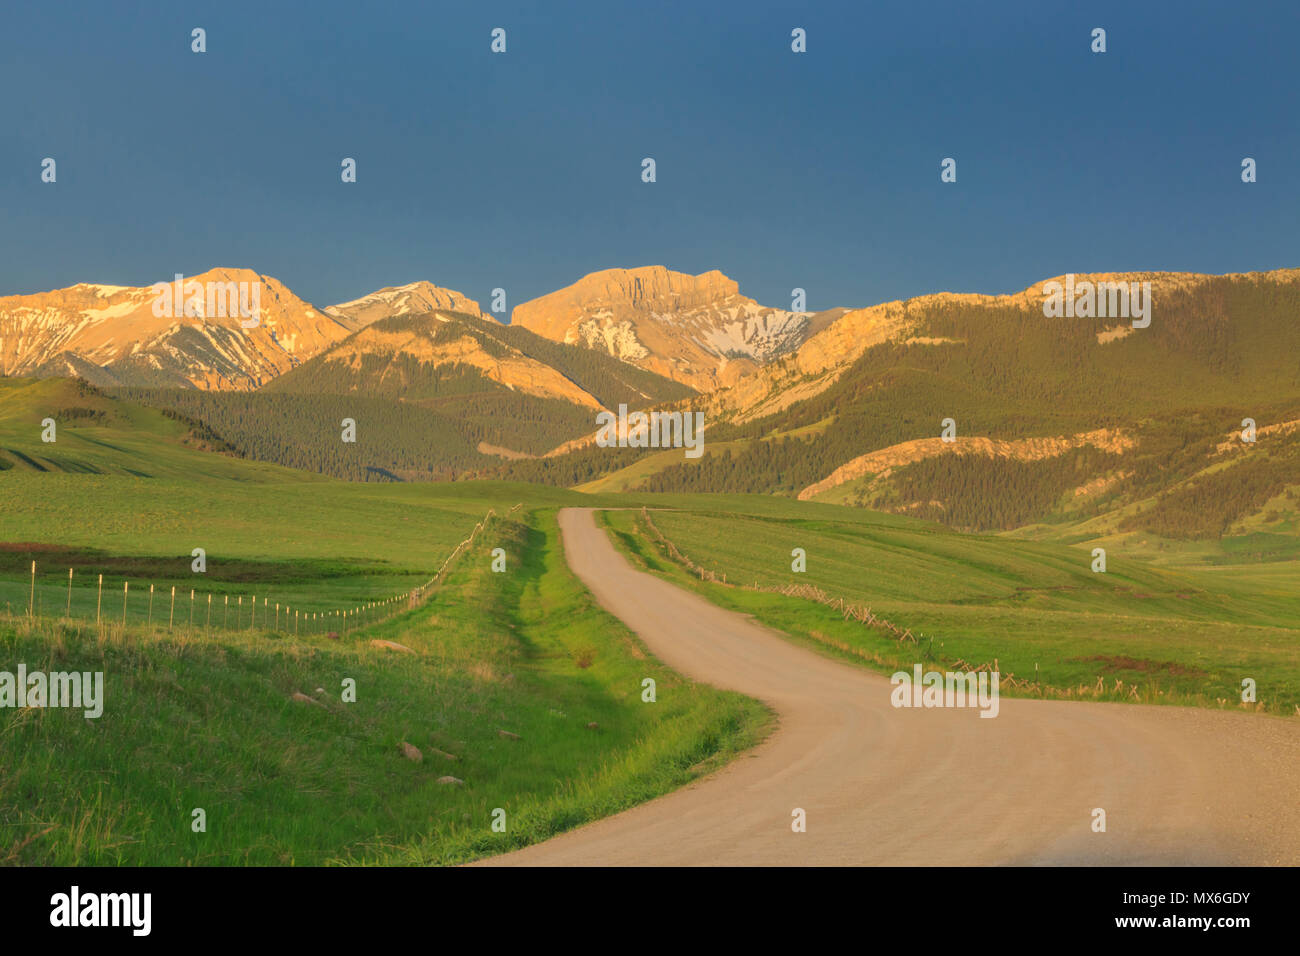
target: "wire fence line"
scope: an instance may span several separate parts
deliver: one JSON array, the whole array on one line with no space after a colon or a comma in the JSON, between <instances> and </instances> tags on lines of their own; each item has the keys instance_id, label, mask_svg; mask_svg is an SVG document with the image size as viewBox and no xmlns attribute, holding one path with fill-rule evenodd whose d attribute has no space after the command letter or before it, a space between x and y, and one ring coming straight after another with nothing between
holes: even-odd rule
<instances>
[{"instance_id":1,"label":"wire fence line","mask_svg":"<svg viewBox=\"0 0 1300 956\"><path fill-rule=\"evenodd\" d=\"M105 587L105 574L95 572L93 587L75 586L76 569L68 568L65 580L60 568L56 584L50 582L51 574L43 577L38 561L32 559L24 611L15 614L11 603L1 612L11 619L94 622L96 628L138 626L188 632L259 630L293 634L344 633L379 622L423 603L432 588L442 583L456 559L465 553L498 515L491 508L466 539L460 542L430 579L407 590L377 599L325 610L303 608L286 600L275 600L267 593L234 594L178 585L126 580ZM510 515L523 506L521 502L509 510Z\"/></svg>"},{"instance_id":2,"label":"wire fence line","mask_svg":"<svg viewBox=\"0 0 1300 956\"><path fill-rule=\"evenodd\" d=\"M701 580L731 588L795 597L812 601L839 612L844 621L851 621L886 632L900 645L910 642L924 658L964 670L978 672L999 672L1002 685L1034 692L1044 692L1044 686L1038 681L1015 677L1014 673L1001 674L1001 666L997 658L976 665L959 658L950 661L934 649L934 635L914 634L910 627L902 627L874 613L869 606L833 596L816 585L802 583L764 584L756 580L752 585L728 583L726 573L718 574L698 564L680 550L655 524L647 509L643 505L641 516L648 529L669 556ZM811 630L809 636L824 644L865 659L875 659L875 654L868 648L835 639ZM1130 687L1129 696L1138 700L1137 687ZM1123 689L1123 682L1118 680L1114 693ZM1099 680L1095 693L1101 693L1104 688Z\"/></svg>"},{"instance_id":3,"label":"wire fence line","mask_svg":"<svg viewBox=\"0 0 1300 956\"><path fill-rule=\"evenodd\" d=\"M726 572L719 574L699 565L678 549L676 545L662 533L652 520L644 505L641 510L643 520L651 532L672 558L701 580L726 586L803 598L811 600L840 612L844 620L853 620L865 625L889 631L896 641L918 644L917 636L913 634L910 628L901 628L890 621L874 613L870 607L849 601L842 597L835 597L813 584L795 583L768 585L756 581L751 585L728 583Z\"/></svg>"}]
</instances>

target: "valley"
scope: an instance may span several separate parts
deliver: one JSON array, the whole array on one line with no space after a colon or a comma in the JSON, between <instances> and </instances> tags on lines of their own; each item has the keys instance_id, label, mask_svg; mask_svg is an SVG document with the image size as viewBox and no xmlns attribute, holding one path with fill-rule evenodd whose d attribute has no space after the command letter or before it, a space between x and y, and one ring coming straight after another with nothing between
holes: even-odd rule
<instances>
[{"instance_id":1,"label":"valley","mask_svg":"<svg viewBox=\"0 0 1300 956\"><path fill-rule=\"evenodd\" d=\"M1300 272L1219 276L1134 273L1074 280L1150 283L1151 324L1117 336L1109 317L1044 316L1040 283L1015 296L939 295L863 308L801 314L759 307L719 272L692 276L653 267L597 273L518 309L506 326L461 293L421 281L319 309L251 270L214 270L218 277L256 281L273 308L253 329L230 317L192 315L155 326L137 289L79 286L40 301L0 299L0 544L0 648L30 671L103 672L106 703L93 731L61 710L0 710L0 859L10 863L307 864L460 863L537 845L538 860L585 846L584 823L613 828L659 813L654 798L710 775L736 754L781 752L790 689L696 675L680 648L613 612L631 601L591 589L561 529L585 508L599 509L581 539L667 589L654 615L706 607L747 620L846 693L918 667L1001 674L998 725L1043 705L1066 737L1138 721L1165 744L1132 757L1172 768L1185 723L1219 735L1227 718L1261 740L1300 717L1300 375L1294 368ZM1163 830L1151 823L1140 847L1106 860L1164 859ZM680 423L681 447L659 448L640 423ZM994 862L1030 858L980 844L971 853ZM188 829L196 807L213 823L205 833ZM136 755L119 773L106 754ZM1061 843L1060 860L1093 851ZM758 838L735 853L768 853Z\"/></svg>"}]
</instances>

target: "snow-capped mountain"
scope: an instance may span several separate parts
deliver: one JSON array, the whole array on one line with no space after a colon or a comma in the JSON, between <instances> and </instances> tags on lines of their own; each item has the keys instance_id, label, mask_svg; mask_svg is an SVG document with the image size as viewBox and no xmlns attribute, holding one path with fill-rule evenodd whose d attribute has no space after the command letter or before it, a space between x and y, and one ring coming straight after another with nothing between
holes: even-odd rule
<instances>
[{"instance_id":1,"label":"snow-capped mountain","mask_svg":"<svg viewBox=\"0 0 1300 956\"><path fill-rule=\"evenodd\" d=\"M245 390L259 386L346 336L349 329L298 297L276 279L245 269L220 268L180 280L162 280L157 287L128 287L85 283L49 292L0 298L0 375L77 376L99 385L129 384Z\"/></svg>"},{"instance_id":2,"label":"snow-capped mountain","mask_svg":"<svg viewBox=\"0 0 1300 956\"><path fill-rule=\"evenodd\" d=\"M629 269L613 269L592 273L568 287L519 305L513 311L512 322L549 339L599 350L703 391L732 384L769 361L792 351L839 316L844 310L813 313L788 311L764 306L739 293L738 283L715 270L694 276L658 266Z\"/></svg>"},{"instance_id":3,"label":"snow-capped mountain","mask_svg":"<svg viewBox=\"0 0 1300 956\"><path fill-rule=\"evenodd\" d=\"M457 311L483 318L479 304L458 292L437 286L427 281L422 280L405 285L384 288L354 300L327 307L325 313L354 331L380 319L402 314L420 314L441 310Z\"/></svg>"}]
</instances>

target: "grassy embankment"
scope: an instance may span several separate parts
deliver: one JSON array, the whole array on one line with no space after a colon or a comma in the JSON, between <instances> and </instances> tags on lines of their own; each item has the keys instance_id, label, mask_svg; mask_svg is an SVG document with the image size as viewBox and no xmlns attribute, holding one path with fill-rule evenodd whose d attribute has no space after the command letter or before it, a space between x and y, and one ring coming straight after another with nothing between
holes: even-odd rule
<instances>
[{"instance_id":1,"label":"grassy embankment","mask_svg":"<svg viewBox=\"0 0 1300 956\"><path fill-rule=\"evenodd\" d=\"M552 513L496 521L425 605L338 639L259 630L215 635L16 620L0 622L0 658L7 669L104 671L105 713L95 721L61 707L0 711L0 862L31 864L189 864L452 863L527 844L678 787L759 739L767 716L757 703L684 681L652 660L629 631L595 605L563 563ZM489 571L491 547L507 550L507 573ZM657 681L657 703L641 702L642 679ZM207 832L191 831L195 808L206 811ZM344 680L356 680L356 702L341 700ZM411 653L371 646L374 639L399 642ZM495 809L505 810L505 833L491 829ZM421 751L420 763L403 755L403 742ZM437 783L448 775L464 783Z\"/></svg>"}]
</instances>

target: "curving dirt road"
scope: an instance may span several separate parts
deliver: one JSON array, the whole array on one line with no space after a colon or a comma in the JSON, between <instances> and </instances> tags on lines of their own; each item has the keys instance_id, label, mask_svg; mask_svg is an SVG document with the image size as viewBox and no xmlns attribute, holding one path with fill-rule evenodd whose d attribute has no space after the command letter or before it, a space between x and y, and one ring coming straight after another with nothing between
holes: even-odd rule
<instances>
[{"instance_id":1,"label":"curving dirt road","mask_svg":"<svg viewBox=\"0 0 1300 956\"><path fill-rule=\"evenodd\" d=\"M531 847L483 862L500 865L1121 864L1300 864L1300 721L1171 707L1002 699L998 717L983 720L976 709L894 709L887 677L807 651L746 618L633 568L605 537L588 509L564 509L559 517L568 563L603 606L626 622L665 664L694 679L761 698L779 714L779 727L765 742L708 777L654 801ZM1106 810L1106 833L1091 830L1093 807ZM792 832L793 809L806 810L807 831Z\"/></svg>"}]
</instances>

